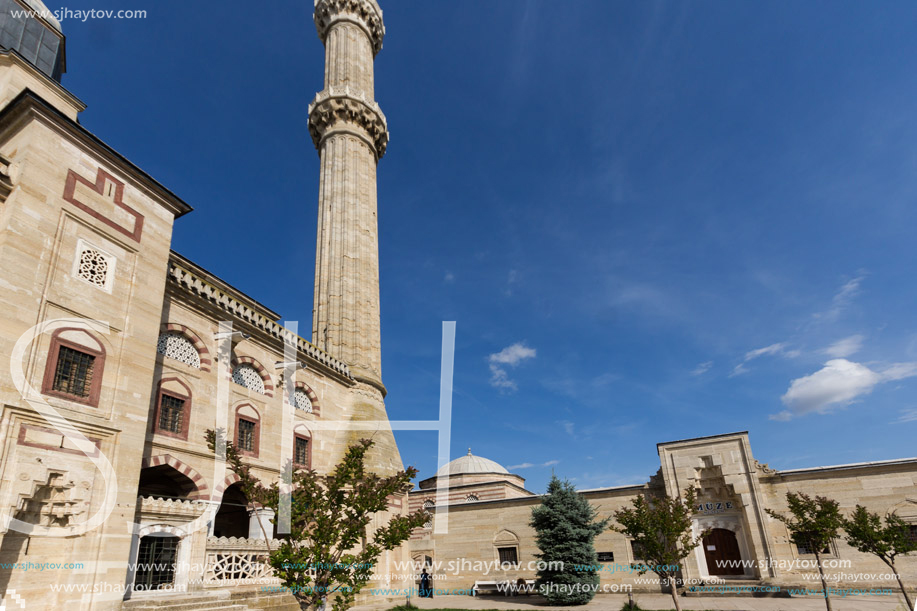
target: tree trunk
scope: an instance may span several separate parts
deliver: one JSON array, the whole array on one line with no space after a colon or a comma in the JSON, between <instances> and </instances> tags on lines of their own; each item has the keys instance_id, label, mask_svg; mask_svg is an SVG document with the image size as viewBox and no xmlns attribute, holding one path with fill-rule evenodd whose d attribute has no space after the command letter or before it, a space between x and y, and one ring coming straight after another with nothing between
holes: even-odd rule
<instances>
[{"instance_id":1,"label":"tree trunk","mask_svg":"<svg viewBox=\"0 0 917 611\"><path fill-rule=\"evenodd\" d=\"M682 611L678 597L676 581L676 577L673 575L669 576L669 581L671 588L671 593L675 607L675 611Z\"/></svg>"},{"instance_id":2,"label":"tree trunk","mask_svg":"<svg viewBox=\"0 0 917 611\"><path fill-rule=\"evenodd\" d=\"M898 582L900 588L905 599L908 611L911 611L915 609L914 604L909 595L893 562L886 562L890 567L895 575Z\"/></svg>"},{"instance_id":3,"label":"tree trunk","mask_svg":"<svg viewBox=\"0 0 917 611\"><path fill-rule=\"evenodd\" d=\"M823 594L825 599L827 611L833 611L830 597L828 593L828 587L827 585L819 551L817 551L817 546L813 546L816 550L815 552L816 560L820 578L823 588Z\"/></svg>"}]
</instances>

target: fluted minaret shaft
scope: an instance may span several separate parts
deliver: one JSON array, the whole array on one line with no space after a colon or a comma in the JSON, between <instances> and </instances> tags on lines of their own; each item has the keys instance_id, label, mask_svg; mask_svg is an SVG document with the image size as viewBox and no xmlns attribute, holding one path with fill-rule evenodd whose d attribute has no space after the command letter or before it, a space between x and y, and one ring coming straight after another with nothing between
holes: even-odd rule
<instances>
[{"instance_id":1,"label":"fluted minaret shaft","mask_svg":"<svg viewBox=\"0 0 917 611\"><path fill-rule=\"evenodd\" d=\"M316 0L314 17L318 33L326 48L324 88L309 106L309 129L321 159L312 342L332 355L349 364L355 377L381 387L381 355L376 177L376 166L386 149L388 133L384 116L374 100L373 63L375 55L381 48L384 29L381 10L374 0Z\"/></svg>"}]
</instances>

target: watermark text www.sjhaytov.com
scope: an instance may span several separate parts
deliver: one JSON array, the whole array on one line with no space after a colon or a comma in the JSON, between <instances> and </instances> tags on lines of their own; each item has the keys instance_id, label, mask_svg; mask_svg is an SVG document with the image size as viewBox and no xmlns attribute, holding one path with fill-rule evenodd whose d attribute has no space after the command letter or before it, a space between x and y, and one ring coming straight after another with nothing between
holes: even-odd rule
<instances>
[{"instance_id":1,"label":"watermark text www.sjhaytov.com","mask_svg":"<svg viewBox=\"0 0 917 611\"><path fill-rule=\"evenodd\" d=\"M147 10L132 10L128 9L114 10L88 9L84 10L63 7L53 10L14 10L10 12L14 19L29 17L38 17L44 19L54 18L59 21L69 20L86 21L90 19L142 19L147 17Z\"/></svg>"}]
</instances>

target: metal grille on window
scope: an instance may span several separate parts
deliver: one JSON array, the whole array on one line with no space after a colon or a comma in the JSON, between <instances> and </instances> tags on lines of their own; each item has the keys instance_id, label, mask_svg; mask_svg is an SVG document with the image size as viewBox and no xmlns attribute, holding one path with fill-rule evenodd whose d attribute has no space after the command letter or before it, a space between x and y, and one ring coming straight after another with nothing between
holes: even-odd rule
<instances>
[{"instance_id":1,"label":"metal grille on window","mask_svg":"<svg viewBox=\"0 0 917 611\"><path fill-rule=\"evenodd\" d=\"M264 394L264 383L258 371L252 366L248 364L243 364L237 366L233 371L232 378L234 382L258 393Z\"/></svg>"},{"instance_id":2,"label":"metal grille on window","mask_svg":"<svg viewBox=\"0 0 917 611\"><path fill-rule=\"evenodd\" d=\"M805 543L798 543L797 546L797 553L800 555L814 555L814 550L809 544ZM831 553L830 544L825 546L823 550L820 551L820 554L825 555L830 555Z\"/></svg>"},{"instance_id":3,"label":"metal grille on window","mask_svg":"<svg viewBox=\"0 0 917 611\"><path fill-rule=\"evenodd\" d=\"M134 587L138 590L157 590L173 584L175 561L180 538L171 536L144 536L140 541L137 564L137 569Z\"/></svg>"},{"instance_id":4,"label":"metal grille on window","mask_svg":"<svg viewBox=\"0 0 917 611\"><path fill-rule=\"evenodd\" d=\"M244 419L239 419L238 424L238 447L243 450L250 452L254 450L254 439L255 423Z\"/></svg>"},{"instance_id":5,"label":"metal grille on window","mask_svg":"<svg viewBox=\"0 0 917 611\"><path fill-rule=\"evenodd\" d=\"M308 413L313 413L313 407L307 392L303 389L298 388L294 390L293 397L293 406L297 409L302 410Z\"/></svg>"},{"instance_id":6,"label":"metal grille on window","mask_svg":"<svg viewBox=\"0 0 917 611\"><path fill-rule=\"evenodd\" d=\"M91 389L91 384L95 357L91 355L60 345L56 370L52 388L57 391L83 398L89 397Z\"/></svg>"},{"instance_id":7,"label":"metal grille on window","mask_svg":"<svg viewBox=\"0 0 917 611\"><path fill-rule=\"evenodd\" d=\"M108 258L98 250L91 248L86 248L80 252L78 271L78 276L100 288L105 289L107 284L109 268Z\"/></svg>"},{"instance_id":8,"label":"metal grille on window","mask_svg":"<svg viewBox=\"0 0 917 611\"><path fill-rule=\"evenodd\" d=\"M301 465L308 465L308 460L309 440L297 437L295 439L295 448L294 463Z\"/></svg>"},{"instance_id":9,"label":"metal grille on window","mask_svg":"<svg viewBox=\"0 0 917 611\"><path fill-rule=\"evenodd\" d=\"M498 551L500 564L514 564L518 563L517 550L515 547L502 547L497 549Z\"/></svg>"},{"instance_id":10,"label":"metal grille on window","mask_svg":"<svg viewBox=\"0 0 917 611\"><path fill-rule=\"evenodd\" d=\"M174 332L168 332L160 335L157 345L157 352L165 356L176 360L196 368L200 368L200 356L198 351L190 340L182 334Z\"/></svg>"},{"instance_id":11,"label":"metal grille on window","mask_svg":"<svg viewBox=\"0 0 917 611\"><path fill-rule=\"evenodd\" d=\"M182 425L184 405L185 401L169 395L162 395L160 407L160 412L159 429L165 431L176 433L182 433Z\"/></svg>"}]
</instances>

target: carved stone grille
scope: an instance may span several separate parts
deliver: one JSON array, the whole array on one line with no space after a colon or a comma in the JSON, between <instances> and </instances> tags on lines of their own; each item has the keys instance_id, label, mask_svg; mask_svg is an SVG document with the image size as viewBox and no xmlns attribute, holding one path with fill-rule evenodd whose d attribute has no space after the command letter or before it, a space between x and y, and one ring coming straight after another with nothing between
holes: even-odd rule
<instances>
[{"instance_id":1,"label":"carved stone grille","mask_svg":"<svg viewBox=\"0 0 917 611\"><path fill-rule=\"evenodd\" d=\"M204 579L207 584L225 583L227 582L236 584L273 582L273 570L267 561L267 556L263 553L256 553L235 551L207 553L207 564Z\"/></svg>"},{"instance_id":2,"label":"carved stone grille","mask_svg":"<svg viewBox=\"0 0 917 611\"><path fill-rule=\"evenodd\" d=\"M468 502L474 502L479 501L479 497L477 495L471 494L466 497L465 501Z\"/></svg>"},{"instance_id":3,"label":"carved stone grille","mask_svg":"<svg viewBox=\"0 0 917 611\"><path fill-rule=\"evenodd\" d=\"M109 266L108 257L101 252L93 248L87 247L80 252L79 259L79 264L77 270L77 275L81 278L102 289L106 289L108 280Z\"/></svg>"},{"instance_id":4,"label":"carved stone grille","mask_svg":"<svg viewBox=\"0 0 917 611\"><path fill-rule=\"evenodd\" d=\"M232 379L236 383L261 394L265 392L263 380L257 370L252 366L248 364L243 364L237 366L233 371Z\"/></svg>"},{"instance_id":5,"label":"carved stone grille","mask_svg":"<svg viewBox=\"0 0 917 611\"><path fill-rule=\"evenodd\" d=\"M178 333L172 332L168 332L160 335L157 345L157 349L158 353L186 364L195 368L200 368L200 356L198 351L187 337Z\"/></svg>"},{"instance_id":6,"label":"carved stone grille","mask_svg":"<svg viewBox=\"0 0 917 611\"><path fill-rule=\"evenodd\" d=\"M302 410L308 413L313 413L313 408L312 403L306 391L302 389L294 389L292 405L297 409Z\"/></svg>"}]
</instances>

